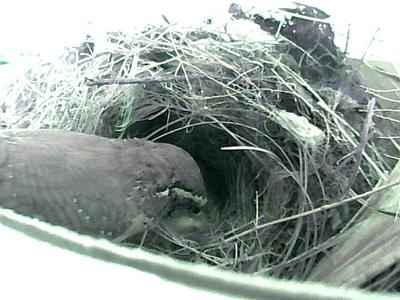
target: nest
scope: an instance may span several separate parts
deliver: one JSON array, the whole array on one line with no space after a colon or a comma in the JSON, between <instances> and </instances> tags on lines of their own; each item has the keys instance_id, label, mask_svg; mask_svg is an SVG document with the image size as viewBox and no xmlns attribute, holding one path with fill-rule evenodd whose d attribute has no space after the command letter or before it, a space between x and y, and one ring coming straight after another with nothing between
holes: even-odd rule
<instances>
[{"instance_id":1,"label":"nest","mask_svg":"<svg viewBox=\"0 0 400 300\"><path fill-rule=\"evenodd\" d=\"M383 156L384 151L375 144L375 139L371 138L373 101L360 85L356 71L346 64L345 57L334 44L334 33L319 11L300 10L300 14L283 22L258 15L247 16L237 6L231 6L232 20L222 31L208 27L192 29L169 24L162 26L147 26L132 33L108 32L105 48L100 50L90 38L79 46L70 48L56 61L42 61L22 78L10 85L7 110L14 112L15 118L3 126L14 128L59 128L111 137L138 137L177 145L191 154L200 167L209 193L209 203L204 212L208 219L197 234L182 236L162 225L155 231L140 237L141 246L188 261L201 261L231 270L304 280L319 260L322 252L332 247L356 220L361 204L356 201L342 201L370 190L384 173L393 167Z\"/></svg>"}]
</instances>

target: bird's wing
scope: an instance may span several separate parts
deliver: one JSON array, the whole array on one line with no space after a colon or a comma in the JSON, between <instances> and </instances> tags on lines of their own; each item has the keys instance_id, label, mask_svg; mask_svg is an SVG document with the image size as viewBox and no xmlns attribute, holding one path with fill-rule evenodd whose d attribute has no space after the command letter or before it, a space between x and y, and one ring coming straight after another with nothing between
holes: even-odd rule
<instances>
[{"instance_id":1,"label":"bird's wing","mask_svg":"<svg viewBox=\"0 0 400 300\"><path fill-rule=\"evenodd\" d=\"M60 225L84 234L115 236L129 227L133 216L137 214L135 202L126 200L128 195L127 188L123 186L123 180L118 177L116 155L112 141L99 137L74 133L58 130L23 130L19 131L2 131L0 139L0 206L16 210L20 213L43 220L56 225Z\"/></svg>"}]
</instances>

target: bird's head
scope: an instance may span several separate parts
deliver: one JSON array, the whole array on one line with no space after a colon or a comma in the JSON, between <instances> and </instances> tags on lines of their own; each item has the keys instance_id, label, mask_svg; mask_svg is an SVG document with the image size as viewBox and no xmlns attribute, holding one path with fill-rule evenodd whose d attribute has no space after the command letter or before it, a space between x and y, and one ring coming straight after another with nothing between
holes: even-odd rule
<instances>
[{"instance_id":1,"label":"bird's head","mask_svg":"<svg viewBox=\"0 0 400 300\"><path fill-rule=\"evenodd\" d=\"M204 182L200 169L194 159L184 150L176 146L168 144L162 144L158 151L160 152L159 155L163 157L163 162L157 166L161 169L158 185L158 196L169 196L173 201L172 205L181 206L185 206L200 207L204 206L207 202L206 188Z\"/></svg>"},{"instance_id":2,"label":"bird's head","mask_svg":"<svg viewBox=\"0 0 400 300\"><path fill-rule=\"evenodd\" d=\"M169 217L175 211L185 211L188 215L192 215L207 203L206 189L199 166L197 164L190 154L178 147L170 144L162 143L156 143L140 139L134 139L129 142L136 147L131 147L135 152L133 153L136 163L131 170L125 172L132 172L132 177L139 179L141 186L132 190L131 198L136 199L145 199L146 201L138 201L138 210L142 212L141 216L147 221L144 221L136 216L132 226L116 239L116 241L121 241L134 234L156 225L161 221ZM147 223L146 227L142 223Z\"/></svg>"}]
</instances>

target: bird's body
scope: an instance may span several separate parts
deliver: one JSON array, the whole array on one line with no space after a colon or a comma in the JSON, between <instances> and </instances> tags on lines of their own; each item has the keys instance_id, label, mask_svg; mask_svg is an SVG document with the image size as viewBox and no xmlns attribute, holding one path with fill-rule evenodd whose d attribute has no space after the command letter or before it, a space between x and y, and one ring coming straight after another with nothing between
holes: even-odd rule
<instances>
[{"instance_id":1,"label":"bird's body","mask_svg":"<svg viewBox=\"0 0 400 300\"><path fill-rule=\"evenodd\" d=\"M19 213L26 215L85 234L107 237L116 241L121 241L132 235L157 224L166 213L175 206L192 204L202 206L204 199L205 189L199 168L190 155L176 146L137 139L127 140L112 139L60 130L2 130L0 134L0 206L14 210Z\"/></svg>"}]
</instances>

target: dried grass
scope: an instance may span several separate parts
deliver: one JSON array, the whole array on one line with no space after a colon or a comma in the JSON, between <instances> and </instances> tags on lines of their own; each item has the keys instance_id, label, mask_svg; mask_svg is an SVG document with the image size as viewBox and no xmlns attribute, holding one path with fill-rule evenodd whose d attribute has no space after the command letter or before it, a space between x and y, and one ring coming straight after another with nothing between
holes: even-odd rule
<instances>
[{"instance_id":1,"label":"dried grass","mask_svg":"<svg viewBox=\"0 0 400 300\"><path fill-rule=\"evenodd\" d=\"M144 137L152 140L172 143L184 148L196 159L202 170L210 195L210 202L203 213L208 217L201 232L185 238L163 225L155 232L146 232L141 242L144 247L190 261L202 261L232 270L300 279L306 278L322 253L345 237L346 229L356 220L354 216L361 206L356 195L369 192L380 177L384 178L389 167L369 137L372 121L359 112L359 123L345 117L345 111L338 108L349 99L337 90L312 82L301 75L301 68L281 46L294 47L293 42L278 37L267 42L243 38L235 39L233 34L201 30L185 30L168 25L163 27L148 27L133 33L109 33L107 47L82 57L82 48L71 48L57 61L41 62L17 82L12 82L7 96L8 110L14 113L16 121L7 127L60 128L112 137ZM320 69L319 62L313 59L313 68ZM326 205L328 209L317 209Z\"/></svg>"}]
</instances>

